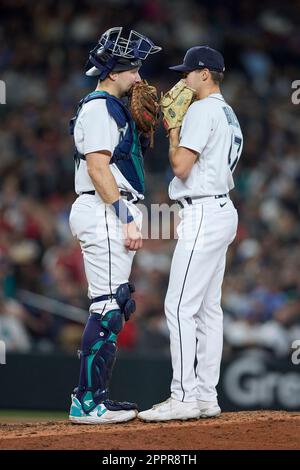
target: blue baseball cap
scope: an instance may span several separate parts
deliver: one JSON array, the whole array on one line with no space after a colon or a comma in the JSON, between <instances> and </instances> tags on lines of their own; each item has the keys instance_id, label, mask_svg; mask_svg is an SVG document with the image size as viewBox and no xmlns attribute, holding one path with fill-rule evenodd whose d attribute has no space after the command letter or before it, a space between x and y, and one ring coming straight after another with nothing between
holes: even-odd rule
<instances>
[{"instance_id":1,"label":"blue baseball cap","mask_svg":"<svg viewBox=\"0 0 300 470\"><path fill-rule=\"evenodd\" d=\"M221 53L214 49L207 46L196 46L189 49L184 56L183 63L179 65L175 66L169 67L169 69L179 72L190 72L197 69L207 68L212 71L223 72L225 71L224 59Z\"/></svg>"}]
</instances>

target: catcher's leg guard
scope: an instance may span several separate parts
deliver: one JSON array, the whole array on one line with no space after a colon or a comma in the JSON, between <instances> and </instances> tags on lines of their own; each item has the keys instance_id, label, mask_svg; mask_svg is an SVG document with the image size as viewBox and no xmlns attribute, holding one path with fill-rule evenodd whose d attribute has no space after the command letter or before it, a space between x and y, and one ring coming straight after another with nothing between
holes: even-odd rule
<instances>
[{"instance_id":1,"label":"catcher's leg guard","mask_svg":"<svg viewBox=\"0 0 300 470\"><path fill-rule=\"evenodd\" d=\"M108 385L115 360L116 352L116 341L118 333L121 331L123 324L123 317L119 309L107 312L103 317L96 313L91 313L83 334L80 353L81 363L79 385L75 396L80 400L84 412L87 413L93 410L99 403L107 398L108 392Z\"/></svg>"}]
</instances>

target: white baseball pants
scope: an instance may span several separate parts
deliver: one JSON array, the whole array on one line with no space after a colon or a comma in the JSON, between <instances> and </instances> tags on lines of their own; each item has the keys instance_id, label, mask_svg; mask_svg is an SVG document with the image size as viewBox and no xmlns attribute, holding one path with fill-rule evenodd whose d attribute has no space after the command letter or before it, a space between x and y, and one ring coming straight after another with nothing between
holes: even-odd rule
<instances>
[{"instance_id":1,"label":"white baseball pants","mask_svg":"<svg viewBox=\"0 0 300 470\"><path fill-rule=\"evenodd\" d=\"M104 295L115 293L120 284L128 282L131 270L132 263L135 253L134 251L130 251L125 248L121 223L117 217L113 208L109 205L104 203L98 194L94 195L83 194L76 199L72 206L70 217L70 226L73 236L79 240L81 247L83 256L85 271L88 283L88 297L93 298ZM90 308L90 312L92 312L104 314L113 308L118 308L116 301L112 300L93 303ZM125 200L124 202L128 205L137 225L141 228L142 220L142 215L140 210L133 204Z\"/></svg>"},{"instance_id":2,"label":"white baseball pants","mask_svg":"<svg viewBox=\"0 0 300 470\"><path fill-rule=\"evenodd\" d=\"M234 239L236 234L238 218L237 212L230 198L221 198L207 197L194 201L192 205L184 204L184 208L180 212L181 221L178 227L178 240L173 256L168 289L165 302L165 309L167 321L170 332L170 340L173 374L171 386L171 397L184 402L199 400L208 401L216 401L217 394L216 387L218 382L223 343L223 313L221 307L221 288L224 275L227 248ZM195 369L195 359L198 363Z\"/></svg>"}]
</instances>

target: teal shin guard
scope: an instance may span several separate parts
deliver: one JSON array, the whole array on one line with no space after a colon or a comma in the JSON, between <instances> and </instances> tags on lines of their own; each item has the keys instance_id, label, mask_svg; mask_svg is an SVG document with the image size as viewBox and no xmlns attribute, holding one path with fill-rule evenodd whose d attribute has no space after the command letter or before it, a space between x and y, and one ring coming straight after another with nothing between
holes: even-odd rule
<instances>
[{"instance_id":1,"label":"teal shin guard","mask_svg":"<svg viewBox=\"0 0 300 470\"><path fill-rule=\"evenodd\" d=\"M80 400L85 413L92 411L98 404L108 398L108 387L116 355L116 348L117 334L121 331L123 324L123 316L119 309L107 312L103 317L96 313L90 315L83 334L80 353L81 361L79 385L75 396Z\"/></svg>"}]
</instances>

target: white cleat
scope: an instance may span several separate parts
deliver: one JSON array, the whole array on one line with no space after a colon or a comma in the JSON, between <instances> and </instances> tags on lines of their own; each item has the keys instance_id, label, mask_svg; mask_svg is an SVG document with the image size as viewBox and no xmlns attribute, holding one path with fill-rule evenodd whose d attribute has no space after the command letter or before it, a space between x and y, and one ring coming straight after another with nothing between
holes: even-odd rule
<instances>
[{"instance_id":1,"label":"white cleat","mask_svg":"<svg viewBox=\"0 0 300 470\"><path fill-rule=\"evenodd\" d=\"M199 407L197 402L182 402L174 399L170 397L170 398L163 402L155 405L151 409L138 413L137 417L142 420L150 422L153 421L185 420L199 418L200 414Z\"/></svg>"},{"instance_id":2,"label":"white cleat","mask_svg":"<svg viewBox=\"0 0 300 470\"><path fill-rule=\"evenodd\" d=\"M130 410L124 410L112 411L106 408L105 403L101 403L92 411L86 414L83 410L80 401L76 397L72 397L72 402L69 416L69 420L73 423L78 424L102 424L117 423L126 422L136 418L137 414L137 410L132 409Z\"/></svg>"},{"instance_id":3,"label":"white cleat","mask_svg":"<svg viewBox=\"0 0 300 470\"><path fill-rule=\"evenodd\" d=\"M221 412L221 408L219 406L217 402L212 402L198 401L198 405L200 412L200 418L212 418L220 416Z\"/></svg>"}]
</instances>

